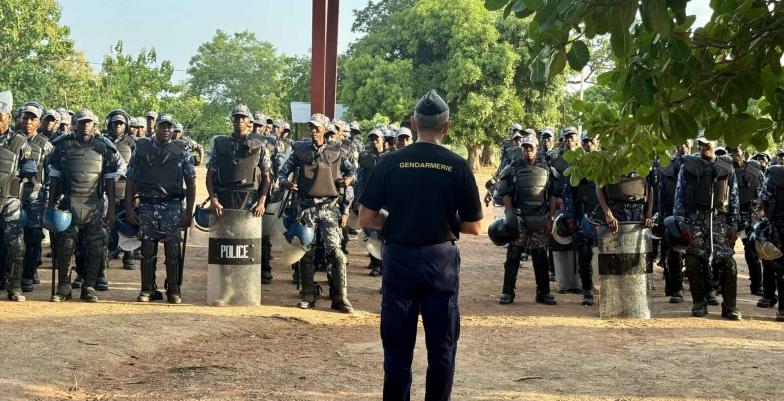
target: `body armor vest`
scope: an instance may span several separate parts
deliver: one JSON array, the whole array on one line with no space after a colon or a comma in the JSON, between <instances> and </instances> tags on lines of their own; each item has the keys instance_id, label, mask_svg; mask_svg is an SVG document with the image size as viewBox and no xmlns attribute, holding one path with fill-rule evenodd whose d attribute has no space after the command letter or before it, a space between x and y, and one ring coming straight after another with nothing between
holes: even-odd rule
<instances>
[{"instance_id":1,"label":"body armor vest","mask_svg":"<svg viewBox=\"0 0 784 401\"><path fill-rule=\"evenodd\" d=\"M743 168L735 168L735 175L738 187L738 191L740 207L743 210L749 210L751 207L751 203L758 198L758 191L764 178L762 170L758 163L752 160L747 162Z\"/></svg>"},{"instance_id":2,"label":"body armor vest","mask_svg":"<svg viewBox=\"0 0 784 401\"><path fill-rule=\"evenodd\" d=\"M582 215L595 209L598 204L598 200L596 196L595 184L583 178L574 190L574 204L577 213L577 217L581 217Z\"/></svg>"},{"instance_id":3,"label":"body armor vest","mask_svg":"<svg viewBox=\"0 0 784 401\"><path fill-rule=\"evenodd\" d=\"M127 164L129 163L133 150L136 145L136 140L132 137L128 135L123 135L122 137L114 142L118 152L123 161ZM123 199L125 195L126 179L125 177L117 176L115 184L115 199Z\"/></svg>"},{"instance_id":4,"label":"body armor vest","mask_svg":"<svg viewBox=\"0 0 784 401\"><path fill-rule=\"evenodd\" d=\"M266 140L261 134L249 134L245 140L237 140L232 136L219 136L215 138L213 146L217 156L218 164L218 171L214 178L217 189L249 192L257 190L260 180L260 170L258 166Z\"/></svg>"},{"instance_id":5,"label":"body armor vest","mask_svg":"<svg viewBox=\"0 0 784 401\"><path fill-rule=\"evenodd\" d=\"M646 178L641 176L636 175L629 177L623 178L619 183L609 184L605 187L605 195L608 202L619 203L643 203L646 201L647 189Z\"/></svg>"},{"instance_id":6,"label":"body armor vest","mask_svg":"<svg viewBox=\"0 0 784 401\"><path fill-rule=\"evenodd\" d=\"M79 146L74 136L63 136L56 142L56 146L62 146L61 155L61 165L63 177L63 194L69 198L71 212L76 223L81 224L87 222L92 216L95 211L99 210L103 202L101 183L104 159L107 149L111 145L107 144L107 139L96 135L87 146Z\"/></svg>"},{"instance_id":7,"label":"body armor vest","mask_svg":"<svg viewBox=\"0 0 784 401\"><path fill-rule=\"evenodd\" d=\"M538 232L542 227L547 218L548 198L549 196L548 189L550 174L549 170L540 166L535 165L531 166L526 161L519 161L512 165L514 177L514 206L520 210L527 229L531 232Z\"/></svg>"},{"instance_id":8,"label":"body armor vest","mask_svg":"<svg viewBox=\"0 0 784 401\"><path fill-rule=\"evenodd\" d=\"M184 179L180 162L182 156L187 146L183 141L175 140L163 145L155 144L155 138L140 138L136 144L136 151L135 156L139 161L139 170L136 176L136 182L138 193L142 196L170 196L181 199L184 194Z\"/></svg>"},{"instance_id":9,"label":"body armor vest","mask_svg":"<svg viewBox=\"0 0 784 401\"><path fill-rule=\"evenodd\" d=\"M339 195L337 188L334 181L342 177L340 170L341 149L326 143L318 152L313 148L311 142L307 141L300 142L296 142L293 146L295 155L304 163L297 184L299 188L299 193L307 197L333 197Z\"/></svg>"},{"instance_id":10,"label":"body armor vest","mask_svg":"<svg viewBox=\"0 0 784 401\"><path fill-rule=\"evenodd\" d=\"M46 136L39 134L28 141L28 143L31 149L31 158L36 164L38 171L35 178L38 184L43 184L45 179L44 174L46 159L53 149L53 146Z\"/></svg>"},{"instance_id":11,"label":"body armor vest","mask_svg":"<svg viewBox=\"0 0 784 401\"><path fill-rule=\"evenodd\" d=\"M711 193L713 196L712 201L714 210L720 213L726 213L729 208L729 190L728 183L729 175L734 173L734 169L731 160L726 157L717 157L715 162L706 165L700 156L690 156L684 160L685 190L685 205L687 210L709 211L711 203Z\"/></svg>"},{"instance_id":12,"label":"body armor vest","mask_svg":"<svg viewBox=\"0 0 784 401\"><path fill-rule=\"evenodd\" d=\"M369 174L373 171L379 160L380 155L375 154L371 151L365 151L360 154L359 161L359 165L364 169L364 173Z\"/></svg>"},{"instance_id":13,"label":"body armor vest","mask_svg":"<svg viewBox=\"0 0 784 401\"><path fill-rule=\"evenodd\" d=\"M555 157L552 157L549 163L551 167L555 169L559 174L561 176L563 176L564 171L569 167L569 163L563 158L563 152L559 152L554 155L551 152L550 155Z\"/></svg>"},{"instance_id":14,"label":"body armor vest","mask_svg":"<svg viewBox=\"0 0 784 401\"><path fill-rule=\"evenodd\" d=\"M784 220L784 165L772 165L767 168L766 173L768 181L768 186L767 190L772 190L775 199L769 199L766 213L768 218L772 220L780 221Z\"/></svg>"},{"instance_id":15,"label":"body armor vest","mask_svg":"<svg viewBox=\"0 0 784 401\"><path fill-rule=\"evenodd\" d=\"M674 201L676 190L679 171L682 165L682 161L679 159L673 159L668 166L664 168L661 172L659 197L660 199L660 207L666 211L668 215L672 214L674 207Z\"/></svg>"},{"instance_id":16,"label":"body armor vest","mask_svg":"<svg viewBox=\"0 0 784 401\"><path fill-rule=\"evenodd\" d=\"M20 183L17 172L19 164L19 155L26 142L25 136L9 131L6 135L10 136L6 142L0 148L0 206L4 205L7 199L13 197L19 197Z\"/></svg>"}]
</instances>

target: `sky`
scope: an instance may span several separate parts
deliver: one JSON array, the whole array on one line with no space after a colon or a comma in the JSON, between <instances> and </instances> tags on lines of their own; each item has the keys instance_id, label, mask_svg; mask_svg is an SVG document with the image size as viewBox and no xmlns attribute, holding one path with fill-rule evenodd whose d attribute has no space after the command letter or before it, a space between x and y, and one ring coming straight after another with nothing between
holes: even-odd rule
<instances>
[{"instance_id":1,"label":"sky","mask_svg":"<svg viewBox=\"0 0 784 401\"><path fill-rule=\"evenodd\" d=\"M186 70L199 45L210 40L218 29L232 33L246 30L254 32L258 39L271 42L279 51L288 55L304 55L308 53L311 43L311 0L81 0L58 0L62 7L62 23L69 26L77 48L85 53L87 59L96 68L119 40L123 41L124 53L137 54L142 49L156 48L158 60L170 60L175 68L173 79L178 82L187 78ZM340 0L339 51L344 51L350 43L359 37L350 30L353 20L353 10L364 8L369 0ZM697 16L696 26L702 26L710 16L709 0L691 0L688 4L688 13Z\"/></svg>"},{"instance_id":2,"label":"sky","mask_svg":"<svg viewBox=\"0 0 784 401\"><path fill-rule=\"evenodd\" d=\"M159 60L170 60L176 70L173 77L175 81L185 80L190 59L201 44L210 40L218 29L233 33L247 30L255 33L257 38L272 43L279 51L288 55L306 55L311 47L311 0L118 0L58 0L62 8L61 22L71 28L71 38L75 40L77 48L84 52L88 61L99 64L119 40L123 41L124 53L137 54L142 49L155 48ZM348 45L358 37L350 31L354 15L351 10L364 8L369 0L340 0L339 39L339 51L345 51Z\"/></svg>"}]
</instances>

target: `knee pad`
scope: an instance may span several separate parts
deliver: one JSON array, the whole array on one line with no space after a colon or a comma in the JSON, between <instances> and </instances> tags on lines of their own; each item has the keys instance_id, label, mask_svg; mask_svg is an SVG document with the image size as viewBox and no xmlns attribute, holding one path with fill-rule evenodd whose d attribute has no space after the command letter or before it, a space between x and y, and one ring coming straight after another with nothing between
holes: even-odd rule
<instances>
[{"instance_id":1,"label":"knee pad","mask_svg":"<svg viewBox=\"0 0 784 401\"><path fill-rule=\"evenodd\" d=\"M141 243L141 251L142 257L147 258L155 257L157 255L158 245L157 241L149 240L142 240Z\"/></svg>"},{"instance_id":2,"label":"knee pad","mask_svg":"<svg viewBox=\"0 0 784 401\"><path fill-rule=\"evenodd\" d=\"M179 241L173 241L169 242L164 242L164 250L165 254L166 262L171 263L173 260L178 262L181 255L181 246Z\"/></svg>"},{"instance_id":3,"label":"knee pad","mask_svg":"<svg viewBox=\"0 0 784 401\"><path fill-rule=\"evenodd\" d=\"M331 252L331 257L334 263L337 264L344 265L346 261L346 259L344 254L341 249L336 249Z\"/></svg>"}]
</instances>

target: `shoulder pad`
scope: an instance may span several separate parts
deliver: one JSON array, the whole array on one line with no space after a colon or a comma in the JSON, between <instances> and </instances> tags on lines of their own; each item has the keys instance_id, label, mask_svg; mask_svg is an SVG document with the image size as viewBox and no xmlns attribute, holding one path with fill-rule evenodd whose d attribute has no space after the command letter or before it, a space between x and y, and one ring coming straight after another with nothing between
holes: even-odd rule
<instances>
[{"instance_id":1,"label":"shoulder pad","mask_svg":"<svg viewBox=\"0 0 784 401\"><path fill-rule=\"evenodd\" d=\"M95 139L100 139L99 143L103 145L105 149L110 151L112 153L118 153L118 152L115 145L113 141L107 137L103 136L99 136Z\"/></svg>"},{"instance_id":2,"label":"shoulder pad","mask_svg":"<svg viewBox=\"0 0 784 401\"><path fill-rule=\"evenodd\" d=\"M734 173L734 166L732 160L729 156L718 156L715 162L716 175L722 177Z\"/></svg>"},{"instance_id":3,"label":"shoulder pad","mask_svg":"<svg viewBox=\"0 0 784 401\"><path fill-rule=\"evenodd\" d=\"M186 151L187 147L187 143L184 141L178 139L170 142L166 145L164 149L168 152L176 156L179 156Z\"/></svg>"},{"instance_id":4,"label":"shoulder pad","mask_svg":"<svg viewBox=\"0 0 784 401\"><path fill-rule=\"evenodd\" d=\"M673 177L673 178L677 176L677 172L675 166L675 161L673 160L664 168L660 170L660 172L662 176Z\"/></svg>"},{"instance_id":5,"label":"shoulder pad","mask_svg":"<svg viewBox=\"0 0 784 401\"><path fill-rule=\"evenodd\" d=\"M768 180L778 187L784 187L784 165L773 165L766 168L766 173Z\"/></svg>"},{"instance_id":6,"label":"shoulder pad","mask_svg":"<svg viewBox=\"0 0 784 401\"><path fill-rule=\"evenodd\" d=\"M305 149L309 149L310 147L310 141L307 139L302 139L304 140L297 141L293 143L292 142L292 147L294 150Z\"/></svg>"},{"instance_id":7,"label":"shoulder pad","mask_svg":"<svg viewBox=\"0 0 784 401\"><path fill-rule=\"evenodd\" d=\"M37 145L42 148L45 148L47 143L49 143L49 140L45 135L41 134L37 134L33 139L28 141L28 142L33 143Z\"/></svg>"},{"instance_id":8,"label":"shoulder pad","mask_svg":"<svg viewBox=\"0 0 784 401\"><path fill-rule=\"evenodd\" d=\"M267 139L263 135L256 133L252 133L248 135L247 139L248 147L251 149L256 149L262 147L260 146L264 146L267 141Z\"/></svg>"},{"instance_id":9,"label":"shoulder pad","mask_svg":"<svg viewBox=\"0 0 784 401\"><path fill-rule=\"evenodd\" d=\"M502 169L499 175L499 178L502 179L513 176L513 172L514 170L512 166L508 165Z\"/></svg>"},{"instance_id":10,"label":"shoulder pad","mask_svg":"<svg viewBox=\"0 0 784 401\"><path fill-rule=\"evenodd\" d=\"M763 175L762 167L760 163L754 160L751 160L747 162L747 171L751 174L758 177L762 177Z\"/></svg>"}]
</instances>

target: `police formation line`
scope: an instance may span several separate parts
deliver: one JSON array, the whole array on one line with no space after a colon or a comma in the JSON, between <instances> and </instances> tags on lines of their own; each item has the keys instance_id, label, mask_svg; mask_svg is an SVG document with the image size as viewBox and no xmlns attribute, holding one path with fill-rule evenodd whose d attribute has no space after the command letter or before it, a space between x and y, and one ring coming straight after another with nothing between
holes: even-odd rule
<instances>
[{"instance_id":1,"label":"police formation line","mask_svg":"<svg viewBox=\"0 0 784 401\"><path fill-rule=\"evenodd\" d=\"M706 316L709 305L721 305L721 316L731 320L742 319L737 307L737 267L733 257L736 237L742 238L750 279L750 292L760 297L757 307L768 308L775 306L784 287L783 246L781 234L784 229L784 151L779 152L773 165L769 154L762 152L747 158L741 148L722 148L701 133L695 140L699 151L691 154L692 141L679 145L666 165L655 160L649 174L629 173L618 182L599 187L584 178L574 187L563 176L569 165L563 154L582 146L586 152L597 151L597 139L570 127L561 130L557 137L558 145L554 146L554 130L546 128L539 132L514 124L502 146L501 163L496 175L486 185L488 191L485 200L504 212L488 228L490 239L497 245L506 246L503 286L499 300L500 304L511 304L516 296L515 287L522 254L532 259L536 288L535 301L547 305L557 304L550 288L550 281L558 281L558 293L581 293L583 306L594 305L593 265L598 264L599 277L608 277L607 286L611 291L611 279L623 286L633 286L632 276L638 271L643 279L641 303L644 303L655 259L662 268L669 303L682 304L684 296L684 267L691 294L693 316ZM634 294L621 292L616 316L633 316L639 307L627 302ZM784 309L779 301L777 320L784 321ZM619 236L637 235L634 241L618 241ZM599 251L598 262L594 261L595 248Z\"/></svg>"},{"instance_id":2,"label":"police formation line","mask_svg":"<svg viewBox=\"0 0 784 401\"><path fill-rule=\"evenodd\" d=\"M211 216L219 217L229 210L243 210L269 223L271 230L264 230L260 253L261 283L272 282L271 258L272 244L281 236L282 260L292 264L292 281L302 286L300 308L313 308L322 290L313 277L317 269L327 270L332 309L348 313L353 310L346 291L346 246L349 236L357 233L358 196L381 156L412 143L412 132L406 127L379 125L363 138L358 124L332 120L318 113L309 121L310 137L297 142L289 139L290 125L238 104L232 111L233 134L213 137L208 153L206 182L209 198L197 206L195 200L195 168L206 157L201 145L183 134L183 128L171 114L150 112L144 117L133 117L119 108L107 114L103 127L97 115L89 110L48 109L39 103L31 101L14 110L10 91L0 94L0 202L3 206L3 267L0 281L10 300L19 301L40 282L36 269L41 263L44 229L50 234L53 270L51 302L70 300L72 288L81 288L80 299L97 302L99 292L110 288L105 272L109 258L122 258L123 269L131 269L141 260L141 290L136 301L146 302L164 299L164 293L157 288L156 269L159 242L164 244L165 292L168 302L180 304L187 231L192 225L208 232ZM370 252L370 276L381 276L381 239L375 230L363 230L358 233ZM248 251L232 250L222 256L232 258L248 257ZM76 276L72 283L70 263L74 256ZM218 305L230 301L220 297L213 302Z\"/></svg>"}]
</instances>

